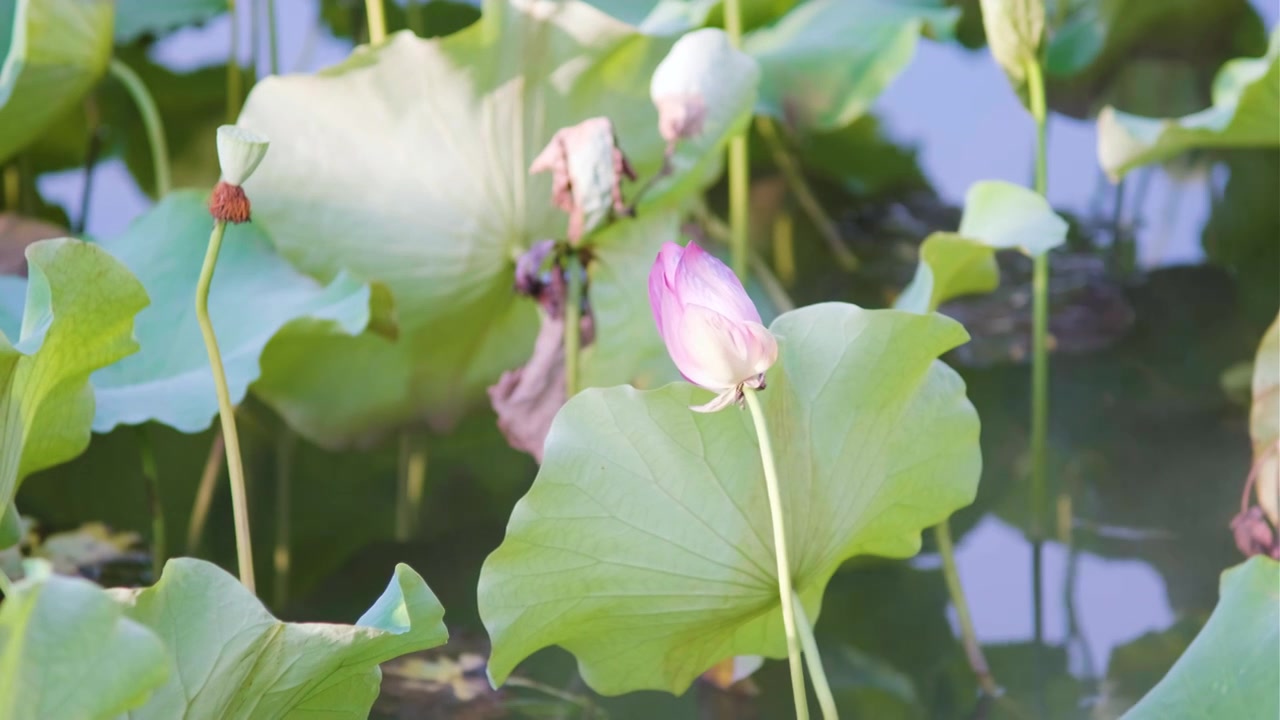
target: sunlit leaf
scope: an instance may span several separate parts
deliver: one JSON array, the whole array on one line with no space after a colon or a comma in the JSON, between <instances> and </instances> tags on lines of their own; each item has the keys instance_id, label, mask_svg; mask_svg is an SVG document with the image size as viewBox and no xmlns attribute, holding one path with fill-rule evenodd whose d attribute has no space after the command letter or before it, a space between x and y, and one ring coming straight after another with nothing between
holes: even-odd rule
<instances>
[{"instance_id":1,"label":"sunlit leaf","mask_svg":"<svg viewBox=\"0 0 1280 720\"><path fill-rule=\"evenodd\" d=\"M106 70L112 46L114 0L11 0L0 7L0 56L4 57L0 70L0 162L6 160L39 136L49 123L60 118L74 103L78 102Z\"/></svg>"},{"instance_id":2,"label":"sunlit leaf","mask_svg":"<svg viewBox=\"0 0 1280 720\"><path fill-rule=\"evenodd\" d=\"M6 515L0 527L0 548L18 541L11 503L20 482L31 473L72 459L88 447L95 400L89 382L89 374L138 350L132 335L134 316L149 303L145 289L123 264L98 247L72 239L64 238L37 242L27 248L29 276L20 328L6 327L0 341L0 415L10 419L0 430L0 509ZM11 300L15 297L12 285L2 296ZM0 316L13 318L17 315L7 311Z\"/></svg>"},{"instance_id":3,"label":"sunlit leaf","mask_svg":"<svg viewBox=\"0 0 1280 720\"><path fill-rule=\"evenodd\" d=\"M125 44L149 34L156 35L184 26L203 22L227 11L229 6L227 0L165 0L161 3L154 0L116 0L115 42Z\"/></svg>"},{"instance_id":4,"label":"sunlit leaf","mask_svg":"<svg viewBox=\"0 0 1280 720\"><path fill-rule=\"evenodd\" d=\"M646 688L682 693L699 674L723 659L741 655L785 656L767 499L754 431L746 412L693 413L688 406L709 400L709 394L684 383L644 392L627 387L588 390L571 399L557 417L547 441L544 464L529 493L515 507L504 542L485 562L479 586L479 610L493 642L490 675L501 683L526 656L548 645L561 645L576 655L585 681L606 695ZM811 617L818 612L826 582L844 560L857 554L908 557L920 548L920 531L973 500L979 472L978 421L958 375L934 359L966 338L960 325L940 317L825 303L784 314L772 324L782 349L761 397L775 442L787 518L793 580Z\"/></svg>"},{"instance_id":5,"label":"sunlit leaf","mask_svg":"<svg viewBox=\"0 0 1280 720\"><path fill-rule=\"evenodd\" d=\"M447 429L501 372L527 359L537 325L534 309L511 292L515 256L536 239L564 237L567 216L552 205L548 175L528 175L529 164L557 129L603 114L613 120L621 146L643 180L660 167L663 147L647 81L673 40L649 37L581 2L550 3L531 0L490 0L477 24L443 39L429 41L398 33L377 49L359 49L347 62L317 75L268 78L255 87L239 123L272 138L272 150L246 187L257 219L288 258L306 272L327 281L343 268L364 279L385 282L394 296L402 335L395 345L364 338L341 342L303 374L268 384L262 396L297 425L323 428L328 444L353 442L417 418ZM679 203L703 188L718 168L725 137L708 136L680 144L675 162L678 171L647 194L641 212L654 212ZM331 405L332 380L340 370L350 405Z\"/></svg>"},{"instance_id":6,"label":"sunlit leaf","mask_svg":"<svg viewBox=\"0 0 1280 720\"><path fill-rule=\"evenodd\" d=\"M182 191L170 194L120 236L103 242L102 246L128 267L144 285L153 304L138 314L136 329L141 351L92 375L97 404L93 427L96 432L106 432L120 424L139 424L154 420L188 433L206 429L218 412L211 370L193 307L196 286L208 244L212 222L202 192ZM256 223L229 226L226 232L210 294L210 315L217 335L233 403L239 403L260 373L259 358L268 342L288 323L304 317L317 322L333 333L355 335L363 331L370 321L370 287L341 272L325 287L297 271L275 253L267 236Z\"/></svg>"},{"instance_id":7,"label":"sunlit leaf","mask_svg":"<svg viewBox=\"0 0 1280 720\"><path fill-rule=\"evenodd\" d=\"M981 294L993 291L999 285L999 271L994 258L995 249L983 242L952 233L937 232L925 239L920 248L920 258L914 278L893 303L895 308L920 313L932 312L949 299L970 294Z\"/></svg>"},{"instance_id":8,"label":"sunlit leaf","mask_svg":"<svg viewBox=\"0 0 1280 720\"><path fill-rule=\"evenodd\" d=\"M175 672L144 706L128 715L133 719L208 718L269 720L288 717L367 718L380 683L378 664L407 653L438 646L448 640L441 605L419 575L401 563L385 592L355 624L285 623L274 618L235 578L211 563L189 558L169 560L157 585L147 589L110 591L126 605L126 615L156 632L169 648L176 662Z\"/></svg>"},{"instance_id":9,"label":"sunlit leaf","mask_svg":"<svg viewBox=\"0 0 1280 720\"><path fill-rule=\"evenodd\" d=\"M1124 720L1164 720L1172 718L1271 718L1280 716L1280 695L1276 691L1276 679L1280 674L1280 606L1277 596L1280 585L1280 563L1262 556L1256 556L1222 574L1218 604L1208 622L1161 682L1131 710L1123 716Z\"/></svg>"},{"instance_id":10,"label":"sunlit leaf","mask_svg":"<svg viewBox=\"0 0 1280 720\"><path fill-rule=\"evenodd\" d=\"M1032 257L1045 253L1065 242L1068 229L1066 221L1056 214L1044 197L1022 186L1002 181L980 181L971 186L966 196L964 213L958 231L959 235L979 240L996 249L1019 248Z\"/></svg>"},{"instance_id":11,"label":"sunlit leaf","mask_svg":"<svg viewBox=\"0 0 1280 720\"><path fill-rule=\"evenodd\" d=\"M959 8L949 7L941 0L907 3L891 0L811 0L796 7L774 25L751 32L744 39L743 48L761 63L762 79L758 109L803 130L833 130L845 126L865 113L885 88L903 71L913 58L920 35L926 32L936 37L950 35L960 14Z\"/></svg>"},{"instance_id":12,"label":"sunlit leaf","mask_svg":"<svg viewBox=\"0 0 1280 720\"><path fill-rule=\"evenodd\" d=\"M125 617L123 608L97 586L85 580L59 576L43 561L26 562L26 577L14 583L13 592L0 603L0 720L25 720L31 718L112 718L142 704L169 676L169 658L159 638L147 628Z\"/></svg>"},{"instance_id":13,"label":"sunlit leaf","mask_svg":"<svg viewBox=\"0 0 1280 720\"><path fill-rule=\"evenodd\" d=\"M1256 353L1252 383L1252 403L1250 415L1250 434L1253 442L1256 490L1259 505L1275 526L1280 527L1280 431L1280 315L1264 335Z\"/></svg>"},{"instance_id":14,"label":"sunlit leaf","mask_svg":"<svg viewBox=\"0 0 1280 720\"><path fill-rule=\"evenodd\" d=\"M1193 148L1260 147L1280 147L1280 28L1272 32L1268 53L1264 57L1235 59L1223 66L1214 82L1212 107L1180 118L1147 118L1125 113L1108 106L1101 111L1098 120L1098 154L1100 163L1114 181L1135 167L1167 160Z\"/></svg>"}]
</instances>

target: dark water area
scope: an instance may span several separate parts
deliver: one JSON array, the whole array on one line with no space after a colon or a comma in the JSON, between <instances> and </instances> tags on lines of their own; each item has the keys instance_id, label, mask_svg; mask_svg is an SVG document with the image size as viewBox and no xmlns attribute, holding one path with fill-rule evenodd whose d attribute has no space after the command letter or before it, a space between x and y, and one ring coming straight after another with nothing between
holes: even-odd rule
<instances>
[{"instance_id":1,"label":"dark water area","mask_svg":"<svg viewBox=\"0 0 1280 720\"><path fill-rule=\"evenodd\" d=\"M1242 560L1228 530L1251 461L1247 409L1223 390L1222 373L1253 356L1271 310L1239 276L1206 262L1201 237L1227 177L1223 168L1202 167L1177 177L1155 169L1140 192L1134 182L1116 193L1097 169L1093 123L1055 115L1050 125L1049 196L1054 205L1081 218L1111 218L1119 196L1123 221L1135 237L1136 264L1128 273L1103 278L1127 321L1101 329L1063 324L1063 335L1102 335L1084 351L1055 353L1051 371L1049 538L1043 547L1043 637L1036 644L1027 484L1030 378L1018 344L1026 338L1001 327L1015 309L1020 275L996 305L958 305L981 353L953 357L982 420L983 473L977 501L952 518L960 571L977 632L1005 696L981 705L957 637L958 627L930 535L921 554L908 562L860 558L835 575L825 597L817 635L837 697L851 718L1115 718L1155 683L1189 642L1217 601L1219 573ZM353 621L381 591L396 562L411 564L439 595L455 638L445 654L485 650L474 594L481 564L502 537L508 515L537 472L531 460L507 447L488 414L478 412L450 436L430 438L429 482L420 537L409 544L391 542L397 448L355 454L300 447L293 473L308 490L295 500L293 600L276 611L286 619ZM983 179L1030 180L1033 158L1032 125L987 52L923 41L915 61L873 110L890 139L918 150L917 159L941 206L960 206L969 183ZM22 508L56 527L98 518L122 527L148 527L142 483L95 481L104 468L135 468L133 437L119 432L96 439L89 454L24 486ZM761 694L741 699L699 684L681 699L650 692L547 709L547 717L591 717L597 706L614 718L778 718L791 714L785 661L770 661L753 677ZM344 59L353 43L332 35L310 0L279 0L281 57L286 71L310 71ZM459 704L452 689L423 690L389 673L376 713L386 717L502 717L479 672L467 676L479 699ZM113 236L151 204L121 159L100 163L85 226L89 235ZM156 428L158 462L165 476L193 478L189 486L169 488L164 505L181 538L211 434L187 436ZM275 417L251 400L245 410L246 457L257 526L270 533ZM150 51L153 62L183 73L225 62L229 18L168 36ZM525 663L520 674L577 697L587 695L566 652L548 649ZM229 497L216 497L204 555L229 564L234 557ZM41 177L44 198L67 206L73 222L84 179L78 170ZM843 225L869 222L829 188L824 193ZM1280 14L1273 2L1254 2L1269 29ZM270 569L269 543L259 543L259 568ZM1265 172L1280 173L1272 151ZM251 25L241 2L242 35ZM529 700L528 716L545 710ZM548 696L512 691L515 698Z\"/></svg>"}]
</instances>

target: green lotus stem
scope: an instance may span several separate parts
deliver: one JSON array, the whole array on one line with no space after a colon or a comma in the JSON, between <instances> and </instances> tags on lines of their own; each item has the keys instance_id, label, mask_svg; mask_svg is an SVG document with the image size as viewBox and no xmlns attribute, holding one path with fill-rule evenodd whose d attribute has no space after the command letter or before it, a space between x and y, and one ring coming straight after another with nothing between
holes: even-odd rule
<instances>
[{"instance_id":1,"label":"green lotus stem","mask_svg":"<svg viewBox=\"0 0 1280 720\"><path fill-rule=\"evenodd\" d=\"M152 96L139 76L125 64L116 58L111 58L107 69L126 89L139 111L147 137L152 157L156 197L161 198L168 194L171 188L170 164L165 132L159 110Z\"/></svg>"},{"instance_id":2,"label":"green lotus stem","mask_svg":"<svg viewBox=\"0 0 1280 720\"><path fill-rule=\"evenodd\" d=\"M822 236L841 268L847 271L855 270L859 264L858 259L845 243L835 222L827 215L804 176L803 172L795 158L784 145L772 119L767 117L758 117L755 124L759 133L769 147L775 163L793 196Z\"/></svg>"},{"instance_id":3,"label":"green lotus stem","mask_svg":"<svg viewBox=\"0 0 1280 720\"><path fill-rule=\"evenodd\" d=\"M13 584L12 581L4 571L3 568L0 568L0 594L7 598L12 595L12 588Z\"/></svg>"},{"instance_id":4,"label":"green lotus stem","mask_svg":"<svg viewBox=\"0 0 1280 720\"><path fill-rule=\"evenodd\" d=\"M297 436L286 424L277 437L276 456L276 526L275 545L273 555L274 578L273 591L273 604L277 610L283 608L287 602L291 571L291 482L293 465Z\"/></svg>"},{"instance_id":5,"label":"green lotus stem","mask_svg":"<svg viewBox=\"0 0 1280 720\"><path fill-rule=\"evenodd\" d=\"M825 720L838 720L838 710L823 667L820 654L813 631L813 627L808 619L799 595L793 591L793 601L805 659Z\"/></svg>"},{"instance_id":6,"label":"green lotus stem","mask_svg":"<svg viewBox=\"0 0 1280 720\"><path fill-rule=\"evenodd\" d=\"M945 519L933 528L943 564L943 571L951 601L955 607L960 626L962 642L970 668L977 678L980 686L985 693L992 697L998 696L998 689L976 636L969 608L959 576L955 560L949 520Z\"/></svg>"},{"instance_id":7,"label":"green lotus stem","mask_svg":"<svg viewBox=\"0 0 1280 720\"><path fill-rule=\"evenodd\" d=\"M141 462L143 479L146 487L152 523L152 535L151 552L154 577L159 578L167 558L166 539L166 527L153 447L150 437L145 425L139 425L137 429L137 437Z\"/></svg>"},{"instance_id":8,"label":"green lotus stem","mask_svg":"<svg viewBox=\"0 0 1280 720\"><path fill-rule=\"evenodd\" d=\"M792 214L789 208L783 207L778 213L774 220L772 229L773 251L773 260L778 279L788 287L794 284L796 276L796 264L794 246L794 222Z\"/></svg>"},{"instance_id":9,"label":"green lotus stem","mask_svg":"<svg viewBox=\"0 0 1280 720\"><path fill-rule=\"evenodd\" d=\"M383 4L383 0L365 0L367 24L370 45L380 44L386 38L386 25Z\"/></svg>"},{"instance_id":10,"label":"green lotus stem","mask_svg":"<svg viewBox=\"0 0 1280 720\"><path fill-rule=\"evenodd\" d=\"M808 707L800 642L798 635L795 596L791 576L787 547L782 500L771 443L764 414L755 390L744 387L743 394L751 413L758 440L770 507L778 577L780 601L787 644L790 670L797 720L808 720Z\"/></svg>"},{"instance_id":11,"label":"green lotus stem","mask_svg":"<svg viewBox=\"0 0 1280 720\"><path fill-rule=\"evenodd\" d=\"M236 10L236 0L227 0L228 10L231 22L229 55L227 63L227 114L226 121L230 124L234 124L239 114L243 91L241 72L239 61L239 31Z\"/></svg>"},{"instance_id":12,"label":"green lotus stem","mask_svg":"<svg viewBox=\"0 0 1280 720\"><path fill-rule=\"evenodd\" d=\"M748 249L749 241L749 161L746 129L731 137L728 153L728 177L731 265L738 278L746 282L749 266ZM742 27L740 0L724 0L725 29L734 47L741 47Z\"/></svg>"},{"instance_id":13,"label":"green lotus stem","mask_svg":"<svg viewBox=\"0 0 1280 720\"><path fill-rule=\"evenodd\" d=\"M235 417L235 409L232 403L224 369L208 310L208 296L226 226L226 220L215 220L196 290L196 313L210 362L217 397L228 472L230 479L239 574L242 583L251 593L256 594L246 486Z\"/></svg>"},{"instance_id":14,"label":"green lotus stem","mask_svg":"<svg viewBox=\"0 0 1280 720\"><path fill-rule=\"evenodd\" d=\"M566 400L575 396L580 388L579 379L579 369L581 318L581 309L583 293L583 281L580 263L575 255L570 254L566 260L567 292L564 313L564 363Z\"/></svg>"},{"instance_id":15,"label":"green lotus stem","mask_svg":"<svg viewBox=\"0 0 1280 720\"><path fill-rule=\"evenodd\" d=\"M202 539L218 478L221 473L224 457L224 443L220 428L215 432L197 490L189 520L186 542L186 554L192 556L197 555Z\"/></svg>"},{"instance_id":16,"label":"green lotus stem","mask_svg":"<svg viewBox=\"0 0 1280 720\"><path fill-rule=\"evenodd\" d=\"M396 539L400 542L406 542L412 538L421 515L422 502L425 492L425 485L427 469L427 450L425 440L420 434L411 430L404 430L401 434L398 487L397 498Z\"/></svg>"},{"instance_id":17,"label":"green lotus stem","mask_svg":"<svg viewBox=\"0 0 1280 720\"><path fill-rule=\"evenodd\" d=\"M405 10L409 27L414 33L420 37L424 36L426 28L424 15L422 5L418 0L406 0Z\"/></svg>"},{"instance_id":18,"label":"green lotus stem","mask_svg":"<svg viewBox=\"0 0 1280 720\"><path fill-rule=\"evenodd\" d=\"M1037 649L1042 648L1044 635L1043 608L1043 548L1044 536L1043 517L1045 509L1047 463L1046 450L1049 399L1047 337L1048 333L1049 267L1048 252L1035 255L1033 262L1033 340L1031 443L1030 533L1033 547L1033 632ZM1027 66L1030 106L1036 127L1035 191L1044 197L1047 191L1046 125L1047 113L1043 74L1039 62L1029 62ZM1044 709L1043 683L1037 681L1037 692L1040 709ZM1037 651L1037 678L1041 677L1043 661Z\"/></svg>"},{"instance_id":19,"label":"green lotus stem","mask_svg":"<svg viewBox=\"0 0 1280 720\"><path fill-rule=\"evenodd\" d=\"M279 67L277 41L277 20L276 15L275 0L266 0L268 47L269 56L268 63L270 74L274 76L279 74Z\"/></svg>"}]
</instances>

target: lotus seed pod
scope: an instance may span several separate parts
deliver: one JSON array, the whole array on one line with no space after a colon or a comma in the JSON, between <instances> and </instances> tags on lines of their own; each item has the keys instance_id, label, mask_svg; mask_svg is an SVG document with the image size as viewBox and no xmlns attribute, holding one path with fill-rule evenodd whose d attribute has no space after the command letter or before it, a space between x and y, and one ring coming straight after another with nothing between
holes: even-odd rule
<instances>
[{"instance_id":1,"label":"lotus seed pod","mask_svg":"<svg viewBox=\"0 0 1280 720\"><path fill-rule=\"evenodd\" d=\"M265 137L241 127L233 125L223 125L217 129L217 152L223 180L231 185L240 186L251 176L266 154L270 141Z\"/></svg>"}]
</instances>

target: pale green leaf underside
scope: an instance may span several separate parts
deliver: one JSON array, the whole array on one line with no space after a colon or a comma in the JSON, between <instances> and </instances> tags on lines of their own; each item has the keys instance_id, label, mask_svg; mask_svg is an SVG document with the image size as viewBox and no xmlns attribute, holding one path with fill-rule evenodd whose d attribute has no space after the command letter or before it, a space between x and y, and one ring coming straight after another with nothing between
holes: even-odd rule
<instances>
[{"instance_id":1,"label":"pale green leaf underside","mask_svg":"<svg viewBox=\"0 0 1280 720\"><path fill-rule=\"evenodd\" d=\"M105 71L111 54L114 0L8 0L0 13L0 56L4 57L0 70L0 163L8 159L40 135L47 125L80 100Z\"/></svg>"},{"instance_id":2,"label":"pale green leaf underside","mask_svg":"<svg viewBox=\"0 0 1280 720\"><path fill-rule=\"evenodd\" d=\"M1190 720L1194 718L1212 718L1267 719L1280 717L1280 695L1277 691L1277 679L1280 675L1280 564L1263 556L1255 556L1223 573L1220 585L1220 599L1208 622L1164 678L1133 708L1123 716L1123 720Z\"/></svg>"},{"instance_id":3,"label":"pale green leaf underside","mask_svg":"<svg viewBox=\"0 0 1280 720\"><path fill-rule=\"evenodd\" d=\"M937 36L950 36L960 15L959 8L947 7L942 1L906 3L895 0L811 0L796 7L774 25L751 32L743 40L744 50L760 61L762 76L758 110L804 130L836 130L857 119L910 63L921 33L927 31Z\"/></svg>"},{"instance_id":4,"label":"pale green leaf underside","mask_svg":"<svg viewBox=\"0 0 1280 720\"><path fill-rule=\"evenodd\" d=\"M143 703L168 677L169 659L159 638L146 628L124 617L123 608L99 587L83 579L55 575L44 561L28 562L26 578L15 583L14 592L0 603L0 720L25 720L33 718L112 718Z\"/></svg>"},{"instance_id":5,"label":"pale green leaf underside","mask_svg":"<svg viewBox=\"0 0 1280 720\"><path fill-rule=\"evenodd\" d=\"M999 271L995 259L995 249L983 242L952 233L938 232L930 235L921 245L919 262L914 278L895 301L894 308L920 313L934 312L942 303L954 298L972 294L984 294L997 289L999 281Z\"/></svg>"},{"instance_id":6,"label":"pale green leaf underside","mask_svg":"<svg viewBox=\"0 0 1280 720\"><path fill-rule=\"evenodd\" d=\"M1280 28L1272 32L1268 53L1264 57L1235 59L1224 65L1214 80L1211 107L1180 118L1148 118L1125 113L1108 106L1098 116L1098 157L1103 168L1115 181L1138 166L1169 160L1187 150L1198 148L1280 147Z\"/></svg>"},{"instance_id":7,"label":"pale green leaf underside","mask_svg":"<svg viewBox=\"0 0 1280 720\"><path fill-rule=\"evenodd\" d=\"M73 459L89 445L95 402L89 382L90 373L138 350L132 335L134 316L149 303L145 289L123 264L98 247L70 238L40 241L26 248L29 275L23 319L16 346L7 335L0 341L0 442L0 512L7 510L22 479L31 473ZM0 526L0 548L16 542L16 528Z\"/></svg>"},{"instance_id":8,"label":"pale green leaf underside","mask_svg":"<svg viewBox=\"0 0 1280 720\"><path fill-rule=\"evenodd\" d=\"M202 192L182 191L170 194L117 238L101 242L102 246L129 267L146 288L153 304L138 314L136 328L140 352L92 375L97 404L93 430L104 433L119 425L157 421L187 433L206 429L218 412L213 378L194 309L195 289L206 252L212 223ZM259 374L259 359L269 340L290 323L304 317L336 334L358 335L369 324L370 287L341 272L326 287L296 270L274 252L268 237L256 223L228 226L210 292L210 314L217 336L233 403L239 403ZM291 372L286 365L276 371Z\"/></svg>"},{"instance_id":9,"label":"pale green leaf underside","mask_svg":"<svg viewBox=\"0 0 1280 720\"><path fill-rule=\"evenodd\" d=\"M233 577L213 564L190 558L170 559L158 584L148 589L111 591L125 604L128 616L159 634L175 659L175 668L168 681L147 703L127 716L136 719L166 719L273 720L300 717L366 718L380 686L379 664L404 654L441 645L448 639L441 605L419 575L402 563L385 592L355 625L280 622Z\"/></svg>"},{"instance_id":10,"label":"pale green leaf underside","mask_svg":"<svg viewBox=\"0 0 1280 720\"><path fill-rule=\"evenodd\" d=\"M544 464L530 491L515 507L503 544L486 560L479 586L479 609L494 646L489 668L493 680L503 682L521 660L542 647L560 645L575 653L585 680L600 693L613 694L647 688L683 692L696 676L718 661L737 655L785 656L768 509L757 444L748 414L732 408L712 415L695 413L687 407L710 399L709 393L683 383L645 392L626 387L587 390L574 398L558 414L547 440ZM935 358L967 338L961 326L942 317L825 303L786 313L771 325L780 342L780 357L761 396L778 456L794 580L812 617L817 614L825 584L842 561L857 554L905 557L919 551L920 531L973 500L979 474L978 421L959 377Z\"/></svg>"},{"instance_id":11,"label":"pale green leaf underside","mask_svg":"<svg viewBox=\"0 0 1280 720\"><path fill-rule=\"evenodd\" d=\"M958 232L962 236L975 239L995 249L1019 248L1028 255L1036 256L1047 252L1066 241L1068 223L1055 213L1044 197L1022 186L1002 181L980 181L971 186L966 196L965 207Z\"/></svg>"},{"instance_id":12,"label":"pale green leaf underside","mask_svg":"<svg viewBox=\"0 0 1280 720\"><path fill-rule=\"evenodd\" d=\"M287 258L307 273L327 280L344 268L362 279L384 282L394 295L402 333L398 344L372 338L340 339L318 366L296 376L262 381L261 396L301 427L314 427L329 445L357 442L409 420L424 419L446 428L504 371L527 360L537 328L535 308L511 292L514 258L534 241L565 236L566 215L552 206L548 174L529 175L528 165L558 129L601 114L613 119L621 147L643 177L658 169L664 145L648 93L649 77L674 40L649 37L583 3L490 0L477 24L441 40L421 40L403 32L376 49L359 49L346 63L317 75L268 78L254 88L239 123L272 138L271 150L246 186L257 218ZM712 136L681 144L675 164L679 172L656 186L641 211L656 212L700 190L716 168L725 138ZM264 364L319 348L318 341L303 339L269 348ZM360 374L345 373L350 405L331 405L332 377L358 359Z\"/></svg>"}]
</instances>

